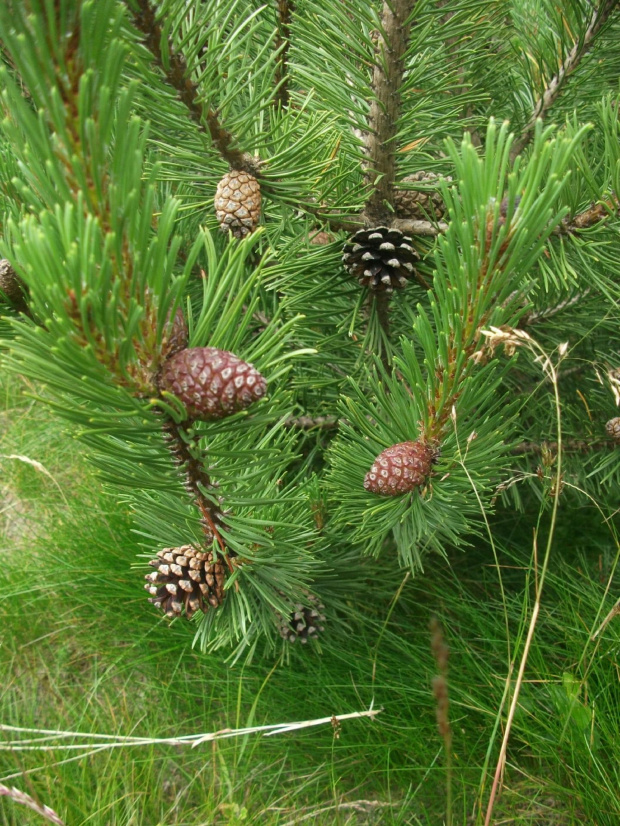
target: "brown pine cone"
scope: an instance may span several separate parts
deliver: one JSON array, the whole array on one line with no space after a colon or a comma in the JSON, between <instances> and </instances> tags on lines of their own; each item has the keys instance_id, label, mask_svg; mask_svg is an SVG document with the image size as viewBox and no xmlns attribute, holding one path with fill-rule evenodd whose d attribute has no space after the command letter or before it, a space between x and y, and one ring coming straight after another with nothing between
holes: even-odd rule
<instances>
[{"instance_id":1,"label":"brown pine cone","mask_svg":"<svg viewBox=\"0 0 620 826\"><path fill-rule=\"evenodd\" d=\"M246 363L230 352L211 347L185 349L173 356L164 364L159 381L160 390L171 392L183 402L191 418L208 421L220 419L246 408L255 401L263 397L266 391L266 382L262 375L250 364Z\"/></svg>"},{"instance_id":2,"label":"brown pine cone","mask_svg":"<svg viewBox=\"0 0 620 826\"><path fill-rule=\"evenodd\" d=\"M618 444L620 444L620 416L610 419L606 424L606 431L612 440Z\"/></svg>"},{"instance_id":3,"label":"brown pine cone","mask_svg":"<svg viewBox=\"0 0 620 826\"><path fill-rule=\"evenodd\" d=\"M217 187L214 203L218 222L222 231L226 233L230 229L235 237L240 239L252 233L259 223L261 211L261 195L259 182L252 174L238 170L230 170L220 181Z\"/></svg>"},{"instance_id":4,"label":"brown pine cone","mask_svg":"<svg viewBox=\"0 0 620 826\"><path fill-rule=\"evenodd\" d=\"M215 560L212 552L201 552L188 545L177 548L165 548L157 553L157 559L150 561L150 565L158 570L144 576L148 583L144 586L153 596L149 601L161 609L170 617L181 616L184 610L188 619L198 610L206 613L210 607L217 608L223 601L224 595L225 570L221 561Z\"/></svg>"},{"instance_id":5,"label":"brown pine cone","mask_svg":"<svg viewBox=\"0 0 620 826\"><path fill-rule=\"evenodd\" d=\"M430 474L432 465L436 457L436 451L423 441L419 440L414 442L410 441L396 444L384 450L376 459L364 479L364 488L370 492L381 495L394 496L411 491L422 486Z\"/></svg>"},{"instance_id":6,"label":"brown pine cone","mask_svg":"<svg viewBox=\"0 0 620 826\"><path fill-rule=\"evenodd\" d=\"M4 296L14 308L23 313L27 308L26 296L28 295L27 288L24 282L16 273L8 259L0 259L0 301Z\"/></svg>"},{"instance_id":7,"label":"brown pine cone","mask_svg":"<svg viewBox=\"0 0 620 826\"><path fill-rule=\"evenodd\" d=\"M431 190L427 186L424 190L418 189L394 189L393 203L396 214L399 218L422 220L438 220L445 214L445 206L441 193L438 189ZM436 187L439 176L431 172L420 171L404 178L402 183L430 185ZM452 177L448 176L444 179L450 181Z\"/></svg>"}]
</instances>

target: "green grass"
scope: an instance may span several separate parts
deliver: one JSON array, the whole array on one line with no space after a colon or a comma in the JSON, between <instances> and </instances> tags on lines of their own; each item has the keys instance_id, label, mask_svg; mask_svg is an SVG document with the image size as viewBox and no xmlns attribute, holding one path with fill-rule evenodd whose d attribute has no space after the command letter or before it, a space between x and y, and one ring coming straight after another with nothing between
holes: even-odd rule
<instances>
[{"instance_id":1,"label":"green grass","mask_svg":"<svg viewBox=\"0 0 620 826\"><path fill-rule=\"evenodd\" d=\"M445 816L445 763L430 685L434 670L428 626L431 615L440 617L450 649L450 692L454 761L454 824L472 824L476 800L488 798L507 708L498 719L508 669L507 626L512 658L518 664L533 601L532 528L537 514L498 513L492 524L507 599L504 607L491 551L482 541L448 559L430 558L425 574L407 582L393 603L368 591L368 610L351 619L348 637L327 628L321 651L293 649L289 665L261 661L234 667L192 649L192 625L162 621L145 599L138 556L142 552L125 513L105 494L62 425L12 381L4 383L0 394L0 723L18 726L158 738L328 716L366 709L373 703L384 710L374 721L361 719L343 722L338 738L330 725L268 738L253 735L189 748L164 745L119 748L63 763L72 753L57 749L44 752L0 751L0 782L16 786L53 808L69 826L199 826L209 824L442 824ZM620 821L620 617L612 621L595 643L589 637L620 595L620 578L613 574L617 553L613 538L594 509L576 511L564 496L551 566L511 737L503 788L492 823L617 825ZM39 815L0 797L0 825L25 826L43 823ZM487 753L489 770L483 788L480 783Z\"/></svg>"}]
</instances>

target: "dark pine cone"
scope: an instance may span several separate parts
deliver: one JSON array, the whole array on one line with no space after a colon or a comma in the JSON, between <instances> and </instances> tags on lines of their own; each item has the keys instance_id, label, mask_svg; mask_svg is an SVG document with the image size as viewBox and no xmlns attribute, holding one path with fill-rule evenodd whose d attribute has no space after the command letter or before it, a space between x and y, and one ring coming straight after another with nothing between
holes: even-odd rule
<instances>
[{"instance_id":1,"label":"dark pine cone","mask_svg":"<svg viewBox=\"0 0 620 826\"><path fill-rule=\"evenodd\" d=\"M219 560L215 561L213 553L198 551L191 546L187 545L179 548L165 548L157 553L157 559L150 561L150 565L158 569L144 578L150 583L144 586L153 596L149 601L161 609L170 617L181 616L184 608L188 620L198 609L206 613L209 607L217 608L223 602L225 574L223 565Z\"/></svg>"},{"instance_id":2,"label":"dark pine cone","mask_svg":"<svg viewBox=\"0 0 620 826\"><path fill-rule=\"evenodd\" d=\"M364 488L372 493L389 496L394 496L411 491L422 486L430 474L437 452L424 442L419 440L414 442L410 441L396 444L384 450L375 460L371 468L366 475L364 481Z\"/></svg>"},{"instance_id":3,"label":"dark pine cone","mask_svg":"<svg viewBox=\"0 0 620 826\"><path fill-rule=\"evenodd\" d=\"M160 389L171 392L183 402L190 417L207 421L220 419L246 408L255 401L259 400L266 392L266 382L262 375L250 364L246 363L230 352L211 347L185 349L168 359L162 370L159 382Z\"/></svg>"},{"instance_id":4,"label":"dark pine cone","mask_svg":"<svg viewBox=\"0 0 620 826\"><path fill-rule=\"evenodd\" d=\"M325 617L322 613L324 606L319 602L318 598L308 592L307 597L308 604L304 605L300 603L295 604L288 617L280 616L281 624L279 630L282 637L292 644L298 639L303 645L307 643L309 639L316 638L324 629L323 624Z\"/></svg>"},{"instance_id":5,"label":"dark pine cone","mask_svg":"<svg viewBox=\"0 0 620 826\"><path fill-rule=\"evenodd\" d=\"M419 260L419 256L412 246L412 239L398 230L385 227L359 230L344 246L342 260L346 268L362 285L376 291L392 292L394 288L403 288L415 271L414 264Z\"/></svg>"}]
</instances>

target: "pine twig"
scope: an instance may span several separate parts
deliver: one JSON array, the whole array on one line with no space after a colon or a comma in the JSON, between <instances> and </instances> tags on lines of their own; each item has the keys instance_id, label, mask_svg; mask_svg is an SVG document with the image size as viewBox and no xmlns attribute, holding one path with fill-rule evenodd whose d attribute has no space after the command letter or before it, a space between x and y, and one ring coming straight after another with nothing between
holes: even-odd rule
<instances>
[{"instance_id":1,"label":"pine twig","mask_svg":"<svg viewBox=\"0 0 620 826\"><path fill-rule=\"evenodd\" d=\"M618 7L620 0L602 0L594 13L588 27L583 36L576 41L558 71L549 81L543 93L534 106L529 120L511 149L511 160L515 159L529 143L534 133L537 120L543 119L560 94L567 79L578 67L582 59L592 46L595 39L602 29L612 12Z\"/></svg>"},{"instance_id":2,"label":"pine twig","mask_svg":"<svg viewBox=\"0 0 620 826\"><path fill-rule=\"evenodd\" d=\"M372 83L374 98L371 103L369 115L369 130L364 141L367 157L366 178L373 188L364 208L364 214L370 226L386 223L391 216L385 204L392 202L395 165L397 123L400 112L400 90L403 79L403 61L409 38L411 12L416 0L384 0L378 43L378 55L374 67Z\"/></svg>"},{"instance_id":3,"label":"pine twig","mask_svg":"<svg viewBox=\"0 0 620 826\"><path fill-rule=\"evenodd\" d=\"M278 62L275 75L275 81L278 86L277 94L273 102L279 102L283 109L288 107L290 98L289 87L288 53L290 44L290 29L291 17L294 10L294 5L293 0L277 0L278 27L276 36L275 45L276 49L280 51Z\"/></svg>"},{"instance_id":4,"label":"pine twig","mask_svg":"<svg viewBox=\"0 0 620 826\"><path fill-rule=\"evenodd\" d=\"M167 82L177 91L179 97L186 107L191 118L203 132L207 132L216 148L232 169L245 171L256 176L259 166L259 161L251 155L235 148L236 139L223 125L216 111L200 103L197 86L190 79L187 64L183 55L173 50L172 43L168 40L169 60L169 69L164 64L161 51L162 30L156 19L156 15L148 0L136 0L138 11L133 15L134 25L145 35L145 42L155 61L163 73Z\"/></svg>"},{"instance_id":5,"label":"pine twig","mask_svg":"<svg viewBox=\"0 0 620 826\"><path fill-rule=\"evenodd\" d=\"M523 328L540 322L552 317L561 312L579 303L590 294L591 288L587 288L573 296L567 297L555 305L538 310L534 310L521 317L517 326L522 329Z\"/></svg>"},{"instance_id":6,"label":"pine twig","mask_svg":"<svg viewBox=\"0 0 620 826\"><path fill-rule=\"evenodd\" d=\"M319 416L315 417L304 415L303 416L293 417L289 418L286 422L287 426L304 430L319 429L328 430L338 428L340 421L336 416Z\"/></svg>"},{"instance_id":7,"label":"pine twig","mask_svg":"<svg viewBox=\"0 0 620 826\"><path fill-rule=\"evenodd\" d=\"M166 416L162 429L164 440L172 456L175 463L184 474L186 490L193 498L202 516L201 522L208 546L216 538L224 559L231 568L230 558L231 552L226 546L217 528L217 524L221 522L223 517L221 509L213 505L212 501L205 496L202 489L212 490L215 486L202 462L194 456L184 436L184 430L171 418Z\"/></svg>"},{"instance_id":8,"label":"pine twig","mask_svg":"<svg viewBox=\"0 0 620 826\"><path fill-rule=\"evenodd\" d=\"M584 453L596 450L615 448L616 446L614 442L610 440L599 440L591 441L575 439L569 439L563 443L562 448L565 452L571 452ZM535 454L551 453L549 454L557 455L559 447L557 442L543 442L541 443L525 441L515 446L510 450L513 455Z\"/></svg>"}]
</instances>

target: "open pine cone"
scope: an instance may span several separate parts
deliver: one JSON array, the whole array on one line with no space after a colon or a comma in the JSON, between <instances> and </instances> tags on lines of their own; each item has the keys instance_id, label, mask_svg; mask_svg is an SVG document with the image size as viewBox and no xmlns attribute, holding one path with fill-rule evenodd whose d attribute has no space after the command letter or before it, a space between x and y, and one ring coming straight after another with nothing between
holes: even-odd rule
<instances>
[{"instance_id":1,"label":"open pine cone","mask_svg":"<svg viewBox=\"0 0 620 826\"><path fill-rule=\"evenodd\" d=\"M322 612L325 608L314 595L308 592L306 605L299 603L295 604L287 617L280 616L281 623L279 629L281 636L291 644L298 640L303 644L307 643L309 639L316 638L324 629L323 624L325 617Z\"/></svg>"},{"instance_id":2,"label":"open pine cone","mask_svg":"<svg viewBox=\"0 0 620 826\"><path fill-rule=\"evenodd\" d=\"M390 293L396 288L403 288L415 272L414 264L420 259L412 244L412 239L398 230L383 226L374 228L359 230L344 246L342 260L346 268L361 284L375 291L384 291Z\"/></svg>"},{"instance_id":3,"label":"open pine cone","mask_svg":"<svg viewBox=\"0 0 620 826\"><path fill-rule=\"evenodd\" d=\"M153 595L149 601L164 611L169 618L181 616L184 610L188 620L198 609L205 613L210 607L216 608L222 603L224 596L225 569L221 561L215 560L212 552L197 551L193 546L186 545L178 548L165 548L157 553L157 559L150 561L150 565L158 570L144 576L148 583L144 587Z\"/></svg>"}]
</instances>

